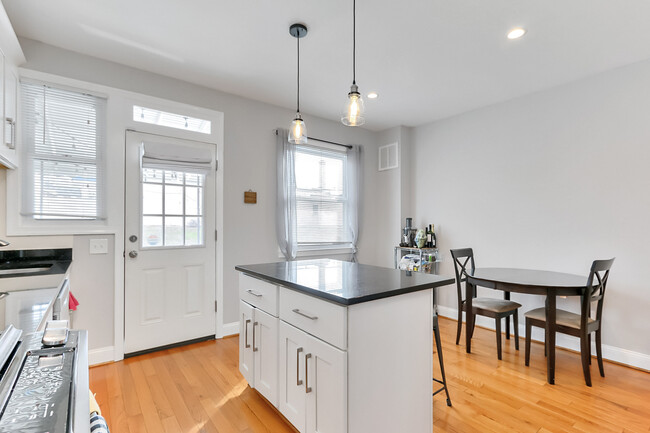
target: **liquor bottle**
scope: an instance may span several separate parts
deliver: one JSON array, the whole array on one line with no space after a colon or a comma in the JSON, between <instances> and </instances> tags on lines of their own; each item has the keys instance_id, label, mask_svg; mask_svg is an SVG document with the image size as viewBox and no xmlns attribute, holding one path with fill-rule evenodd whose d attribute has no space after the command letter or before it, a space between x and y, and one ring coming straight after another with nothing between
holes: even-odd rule
<instances>
[{"instance_id":1,"label":"liquor bottle","mask_svg":"<svg viewBox=\"0 0 650 433\"><path fill-rule=\"evenodd\" d=\"M432 244L431 248L437 248L437 242L436 237L434 224L431 224L431 228Z\"/></svg>"},{"instance_id":2,"label":"liquor bottle","mask_svg":"<svg viewBox=\"0 0 650 433\"><path fill-rule=\"evenodd\" d=\"M426 235L427 239L425 247L427 248L431 248L432 244L432 236L431 225L429 225L426 229Z\"/></svg>"}]
</instances>

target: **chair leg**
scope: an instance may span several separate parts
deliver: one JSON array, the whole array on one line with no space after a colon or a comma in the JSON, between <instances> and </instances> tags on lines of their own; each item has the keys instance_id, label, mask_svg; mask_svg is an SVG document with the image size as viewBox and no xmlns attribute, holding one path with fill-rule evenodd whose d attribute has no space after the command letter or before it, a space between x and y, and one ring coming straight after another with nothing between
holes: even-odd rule
<instances>
[{"instance_id":1,"label":"chair leg","mask_svg":"<svg viewBox=\"0 0 650 433\"><path fill-rule=\"evenodd\" d=\"M547 344L545 339L544 344L544 356L547 357Z\"/></svg>"},{"instance_id":2,"label":"chair leg","mask_svg":"<svg viewBox=\"0 0 650 433\"><path fill-rule=\"evenodd\" d=\"M472 329L471 327L470 335L470 339L472 338L474 333L476 322L476 314L473 314ZM467 330L466 331L467 333Z\"/></svg>"},{"instance_id":3,"label":"chair leg","mask_svg":"<svg viewBox=\"0 0 650 433\"><path fill-rule=\"evenodd\" d=\"M458 345L460 340L462 327L462 320L463 306L462 301L459 306L458 317L457 328L456 345Z\"/></svg>"},{"instance_id":4,"label":"chair leg","mask_svg":"<svg viewBox=\"0 0 650 433\"><path fill-rule=\"evenodd\" d=\"M515 349L519 351L519 343L518 322L518 310L515 310L513 316L514 337L515 339ZM509 321L509 318L506 319Z\"/></svg>"},{"instance_id":5,"label":"chair leg","mask_svg":"<svg viewBox=\"0 0 650 433\"><path fill-rule=\"evenodd\" d=\"M531 341L531 335L532 325L529 319L527 317L525 320L525 327L526 331L525 336L525 366L529 366L530 357Z\"/></svg>"},{"instance_id":6,"label":"chair leg","mask_svg":"<svg viewBox=\"0 0 650 433\"><path fill-rule=\"evenodd\" d=\"M589 364L590 366L592 362L591 355L592 351L591 350L592 341L590 332L587 335L587 346L589 358Z\"/></svg>"},{"instance_id":7,"label":"chair leg","mask_svg":"<svg viewBox=\"0 0 650 433\"><path fill-rule=\"evenodd\" d=\"M590 374L589 363L589 359L590 355L588 352L588 340L589 334L583 332L580 338L581 348L581 358L583 370L585 381L587 386L592 386Z\"/></svg>"},{"instance_id":8,"label":"chair leg","mask_svg":"<svg viewBox=\"0 0 650 433\"><path fill-rule=\"evenodd\" d=\"M496 332L497 346L497 350L498 360L502 360L502 356L501 337L501 319L497 318L496 321Z\"/></svg>"},{"instance_id":9,"label":"chair leg","mask_svg":"<svg viewBox=\"0 0 650 433\"><path fill-rule=\"evenodd\" d=\"M451 407L452 406L447 386L443 358L441 341L439 328L438 323L438 318L437 315L434 319L434 333L436 345L436 350L438 354L440 368L441 370L442 382L447 398L447 405Z\"/></svg>"},{"instance_id":10,"label":"chair leg","mask_svg":"<svg viewBox=\"0 0 650 433\"><path fill-rule=\"evenodd\" d=\"M510 338L510 318L508 317L506 317L505 324L505 329L506 339L509 340Z\"/></svg>"},{"instance_id":11,"label":"chair leg","mask_svg":"<svg viewBox=\"0 0 650 433\"><path fill-rule=\"evenodd\" d=\"M600 371L600 376L605 377L604 371L604 367L602 355L602 350L601 331L599 328L596 332L595 339L596 349L599 369Z\"/></svg>"}]
</instances>

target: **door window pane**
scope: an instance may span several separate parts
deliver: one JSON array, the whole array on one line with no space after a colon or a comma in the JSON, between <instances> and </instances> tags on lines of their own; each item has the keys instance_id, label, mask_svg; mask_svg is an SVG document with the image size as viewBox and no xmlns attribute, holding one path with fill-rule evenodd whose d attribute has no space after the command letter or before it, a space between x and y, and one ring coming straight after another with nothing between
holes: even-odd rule
<instances>
[{"instance_id":1,"label":"door window pane","mask_svg":"<svg viewBox=\"0 0 650 433\"><path fill-rule=\"evenodd\" d=\"M188 246L192 247L201 246L205 243L203 204L205 174L201 174L159 169L145 168L142 172L142 239L141 244L142 248L154 248Z\"/></svg>"}]
</instances>

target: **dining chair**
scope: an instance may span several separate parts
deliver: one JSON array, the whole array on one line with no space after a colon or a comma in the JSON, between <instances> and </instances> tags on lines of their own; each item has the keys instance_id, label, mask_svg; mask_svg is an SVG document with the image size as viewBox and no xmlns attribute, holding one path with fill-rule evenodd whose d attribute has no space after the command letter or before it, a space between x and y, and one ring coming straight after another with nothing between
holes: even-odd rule
<instances>
[{"instance_id":1,"label":"dining chair","mask_svg":"<svg viewBox=\"0 0 650 433\"><path fill-rule=\"evenodd\" d=\"M595 260L592 264L584 293L581 297L581 313L578 314L559 309L556 310L556 331L580 338L581 358L585 381L587 386L592 386L590 373L591 353L591 333L595 333L596 351L600 375L605 377L602 353L602 342L601 331L602 315L604 296L610 270L615 258L607 260ZM545 328L546 320L546 312L544 307L531 310L525 313L525 325L526 329L525 344L525 365L529 366L532 326ZM591 304L597 302L595 319L591 317Z\"/></svg>"},{"instance_id":2,"label":"dining chair","mask_svg":"<svg viewBox=\"0 0 650 433\"><path fill-rule=\"evenodd\" d=\"M518 319L518 309L522 305L510 300L510 292L504 292L504 299L486 298L477 298L474 290L472 302L472 312L467 311L466 301L463 297L461 283L466 282L465 273L467 270L474 271L475 267L474 257L472 248L450 249L452 258L454 262L456 278L458 305L458 319L456 344L459 344L462 327L462 312L464 311L468 314L479 315L496 319L495 320L498 359L502 360L501 325L501 319L506 318L506 339L510 339L509 324L509 317L513 316L513 323L515 343L515 349L519 351ZM473 324L472 329L465 331L470 333L470 340L473 335L476 320L473 320Z\"/></svg>"}]
</instances>

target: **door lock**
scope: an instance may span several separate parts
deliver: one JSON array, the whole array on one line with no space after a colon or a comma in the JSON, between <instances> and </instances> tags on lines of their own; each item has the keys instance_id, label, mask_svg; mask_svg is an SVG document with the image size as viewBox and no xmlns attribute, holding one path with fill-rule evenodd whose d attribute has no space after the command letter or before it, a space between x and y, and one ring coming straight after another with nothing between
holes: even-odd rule
<instances>
[{"instance_id":1,"label":"door lock","mask_svg":"<svg viewBox=\"0 0 650 433\"><path fill-rule=\"evenodd\" d=\"M129 252L129 257L132 258L136 258L138 256L138 252L133 250Z\"/></svg>"},{"instance_id":2,"label":"door lock","mask_svg":"<svg viewBox=\"0 0 650 433\"><path fill-rule=\"evenodd\" d=\"M131 235L129 238L129 241L133 243L135 243L138 239L139 238L135 235Z\"/></svg>"}]
</instances>

